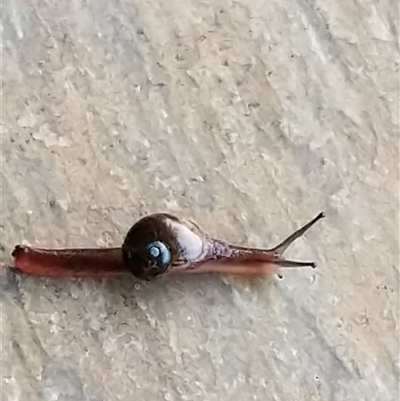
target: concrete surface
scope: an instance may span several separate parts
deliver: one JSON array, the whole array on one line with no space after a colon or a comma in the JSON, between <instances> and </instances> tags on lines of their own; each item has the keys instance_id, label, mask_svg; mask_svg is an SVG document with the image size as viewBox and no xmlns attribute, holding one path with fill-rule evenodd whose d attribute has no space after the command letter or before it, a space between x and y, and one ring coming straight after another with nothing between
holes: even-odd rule
<instances>
[{"instance_id":1,"label":"concrete surface","mask_svg":"<svg viewBox=\"0 0 400 401\"><path fill-rule=\"evenodd\" d=\"M2 401L231 400L317 401L322 400L399 400L399 145L398 5L392 1L207 1L27 1L4 0L2 20L2 196L1 351ZM318 270L289 270L282 281L275 278L253 282L214 277L181 278L145 283L132 279L87 280L58 280L16 276L7 272L12 247L19 242L52 247L100 246L119 245L131 224L144 214L162 210L196 220L206 231L232 242L262 246L271 246L323 209L328 217L293 247L288 255L303 260L317 260Z\"/></svg>"}]
</instances>

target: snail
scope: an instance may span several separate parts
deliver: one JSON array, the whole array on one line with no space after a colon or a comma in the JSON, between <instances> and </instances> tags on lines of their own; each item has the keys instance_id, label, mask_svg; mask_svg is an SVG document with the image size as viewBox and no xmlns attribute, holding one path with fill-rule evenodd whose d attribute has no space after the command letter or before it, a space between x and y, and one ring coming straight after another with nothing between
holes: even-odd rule
<instances>
[{"instance_id":1,"label":"snail","mask_svg":"<svg viewBox=\"0 0 400 401\"><path fill-rule=\"evenodd\" d=\"M158 276L173 274L187 274L214 273L238 275L266 275L276 267L316 267L316 263L287 260L282 256L288 247L318 221L324 217L324 212L318 215L275 247L268 249L262 249L233 245L208 235L193 221L180 219L168 213L154 213L146 216L137 221L128 231L120 248L79 249L46 249L17 245L12 252L14 260L14 269L22 273L36 276L77 277L93 276L101 277L114 276L129 273L140 279L150 280Z\"/></svg>"}]
</instances>

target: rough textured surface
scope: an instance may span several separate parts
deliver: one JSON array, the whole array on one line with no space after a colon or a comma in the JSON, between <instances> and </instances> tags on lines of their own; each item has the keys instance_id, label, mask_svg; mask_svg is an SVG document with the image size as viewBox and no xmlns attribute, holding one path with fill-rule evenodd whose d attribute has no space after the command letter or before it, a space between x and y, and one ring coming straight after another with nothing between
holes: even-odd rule
<instances>
[{"instance_id":1,"label":"rough textured surface","mask_svg":"<svg viewBox=\"0 0 400 401\"><path fill-rule=\"evenodd\" d=\"M2 401L231 400L315 401L320 400L397 400L399 395L399 306L398 47L398 9L396 2L350 1L335 2L313 1L119 1L27 2L3 1L2 130L2 267L9 265L12 246L22 242L43 246L94 246L119 245L131 224L144 214L164 210L197 220L206 231L234 242L268 247L323 209L328 217L292 248L289 256L318 261L319 269L286 271L285 278L248 282L210 277L138 282L134 280L60 280L13 276L4 267L1 274Z\"/></svg>"}]
</instances>

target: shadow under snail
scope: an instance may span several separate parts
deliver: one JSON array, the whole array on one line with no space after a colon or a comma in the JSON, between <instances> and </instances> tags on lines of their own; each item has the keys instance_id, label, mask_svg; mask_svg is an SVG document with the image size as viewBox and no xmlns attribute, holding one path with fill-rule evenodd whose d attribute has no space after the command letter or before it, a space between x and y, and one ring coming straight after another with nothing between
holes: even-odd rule
<instances>
[{"instance_id":1,"label":"shadow under snail","mask_svg":"<svg viewBox=\"0 0 400 401\"><path fill-rule=\"evenodd\" d=\"M14 269L22 273L39 276L74 277L103 277L120 275L129 272L138 278L148 280L160 275L210 273L249 275L267 275L277 267L316 267L315 262L300 262L283 259L283 254L289 246L319 220L324 217L323 212L272 249L260 249L234 245L212 237L203 232L196 223L178 218L168 213L155 213L142 218L133 225L125 237L122 247L100 249L43 249L17 245L12 253L14 260Z\"/></svg>"}]
</instances>

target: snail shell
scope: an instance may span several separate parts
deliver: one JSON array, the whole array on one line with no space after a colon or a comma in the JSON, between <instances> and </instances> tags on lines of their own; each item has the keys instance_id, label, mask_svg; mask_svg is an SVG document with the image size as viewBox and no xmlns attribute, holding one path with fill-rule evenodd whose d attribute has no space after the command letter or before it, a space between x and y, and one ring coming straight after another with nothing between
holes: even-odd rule
<instances>
[{"instance_id":1,"label":"snail shell","mask_svg":"<svg viewBox=\"0 0 400 401\"><path fill-rule=\"evenodd\" d=\"M189 266L206 259L211 255L212 243L196 224L190 221L182 220L172 215L164 213L158 213L149 215L141 219L132 226L126 236L122 247L123 259L128 270L137 277L142 278L154 277L160 274L166 273L171 267L178 266Z\"/></svg>"}]
</instances>

